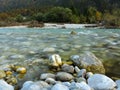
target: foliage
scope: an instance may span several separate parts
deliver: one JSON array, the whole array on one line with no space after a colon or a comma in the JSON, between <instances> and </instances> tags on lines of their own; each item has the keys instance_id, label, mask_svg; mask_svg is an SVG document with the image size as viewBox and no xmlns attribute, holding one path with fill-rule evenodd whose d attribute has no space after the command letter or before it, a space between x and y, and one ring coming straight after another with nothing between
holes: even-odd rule
<instances>
[{"instance_id":1,"label":"foliage","mask_svg":"<svg viewBox=\"0 0 120 90\"><path fill-rule=\"evenodd\" d=\"M18 22L23 22L24 21L24 17L23 16L19 14L19 15L16 16L15 20Z\"/></svg>"},{"instance_id":2,"label":"foliage","mask_svg":"<svg viewBox=\"0 0 120 90\"><path fill-rule=\"evenodd\" d=\"M61 7L56 7L52 8L48 13L46 13L45 17L45 21L48 22L61 22L59 23L67 22L71 22L72 15L72 11L70 9Z\"/></svg>"}]
</instances>

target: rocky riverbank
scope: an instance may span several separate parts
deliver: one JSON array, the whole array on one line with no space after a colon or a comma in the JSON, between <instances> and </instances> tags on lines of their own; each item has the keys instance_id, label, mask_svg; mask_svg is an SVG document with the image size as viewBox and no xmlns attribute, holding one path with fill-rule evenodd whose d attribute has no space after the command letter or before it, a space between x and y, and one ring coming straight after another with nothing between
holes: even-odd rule
<instances>
[{"instance_id":1,"label":"rocky riverbank","mask_svg":"<svg viewBox=\"0 0 120 90\"><path fill-rule=\"evenodd\" d=\"M16 65L18 64L4 66L2 70L0 70L0 86L1 90L120 90L120 80L113 81L112 79L103 74L105 71L104 67L102 63L93 53L89 52L85 52L84 54L80 56L78 55L72 55L69 60L69 62L65 62L61 60L63 59L57 54L46 55L49 57L46 60L44 57L44 60L38 60L27 62L26 63L27 66L22 65L24 66Z\"/></svg>"}]
</instances>

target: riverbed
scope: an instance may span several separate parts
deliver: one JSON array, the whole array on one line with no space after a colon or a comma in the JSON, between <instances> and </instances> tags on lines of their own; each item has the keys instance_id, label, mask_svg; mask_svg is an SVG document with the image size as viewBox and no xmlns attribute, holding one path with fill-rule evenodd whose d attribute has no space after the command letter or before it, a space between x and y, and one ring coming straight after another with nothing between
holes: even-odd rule
<instances>
[{"instance_id":1,"label":"riverbed","mask_svg":"<svg viewBox=\"0 0 120 90\"><path fill-rule=\"evenodd\" d=\"M45 53L46 48L47 49L51 49L52 51L50 52L59 54L62 58L63 61L69 61L69 57L72 55L78 55L82 54L86 51L89 51L95 54L104 64L106 70L106 74L109 76L114 78L115 77L120 78L120 29L75 29L60 29L38 28L28 28L24 27L18 28L11 28L7 27L9 28L0 28L0 65L1 67L7 64L18 63L22 64L25 60L29 60L30 61L39 59L44 57L45 58L43 54L41 53ZM78 34L74 35L70 35L71 31L74 31Z\"/></svg>"}]
</instances>

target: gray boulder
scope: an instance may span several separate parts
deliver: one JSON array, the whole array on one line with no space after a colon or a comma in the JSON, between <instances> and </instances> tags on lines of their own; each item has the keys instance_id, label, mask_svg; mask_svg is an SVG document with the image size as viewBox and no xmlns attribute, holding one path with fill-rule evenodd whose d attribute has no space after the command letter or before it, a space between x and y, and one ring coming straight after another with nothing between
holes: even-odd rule
<instances>
[{"instance_id":1,"label":"gray boulder","mask_svg":"<svg viewBox=\"0 0 120 90\"><path fill-rule=\"evenodd\" d=\"M81 57L77 55L71 56L71 60L72 60L74 64L80 68L83 68L87 70L88 71L95 73L105 73L105 70L103 65L101 61L101 60L98 59L93 53L89 52L85 52Z\"/></svg>"},{"instance_id":2,"label":"gray boulder","mask_svg":"<svg viewBox=\"0 0 120 90\"><path fill-rule=\"evenodd\" d=\"M14 87L6 83L4 80L0 79L0 90L14 90Z\"/></svg>"},{"instance_id":3,"label":"gray boulder","mask_svg":"<svg viewBox=\"0 0 120 90\"><path fill-rule=\"evenodd\" d=\"M88 78L88 85L96 90L113 90L116 86L116 84L113 80L106 76L101 74L94 74L94 75Z\"/></svg>"},{"instance_id":4,"label":"gray boulder","mask_svg":"<svg viewBox=\"0 0 120 90\"><path fill-rule=\"evenodd\" d=\"M56 76L56 79L62 81L69 81L73 79L74 77L70 74L66 72L58 72Z\"/></svg>"},{"instance_id":5,"label":"gray boulder","mask_svg":"<svg viewBox=\"0 0 120 90\"><path fill-rule=\"evenodd\" d=\"M53 90L68 90L70 89L66 86L61 84L56 84L50 89Z\"/></svg>"}]
</instances>

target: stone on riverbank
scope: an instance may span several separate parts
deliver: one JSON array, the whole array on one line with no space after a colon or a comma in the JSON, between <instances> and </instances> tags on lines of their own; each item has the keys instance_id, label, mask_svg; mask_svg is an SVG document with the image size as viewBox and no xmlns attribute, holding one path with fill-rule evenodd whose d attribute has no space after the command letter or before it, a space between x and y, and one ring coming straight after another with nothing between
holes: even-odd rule
<instances>
[{"instance_id":1,"label":"stone on riverbank","mask_svg":"<svg viewBox=\"0 0 120 90\"><path fill-rule=\"evenodd\" d=\"M50 87L46 82L42 81L33 82L31 81L26 81L23 85L22 89L20 90L48 90L49 86Z\"/></svg>"},{"instance_id":2,"label":"stone on riverbank","mask_svg":"<svg viewBox=\"0 0 120 90\"><path fill-rule=\"evenodd\" d=\"M74 73L74 67L72 65L64 64L62 67L62 70L65 71L63 72Z\"/></svg>"},{"instance_id":3,"label":"stone on riverbank","mask_svg":"<svg viewBox=\"0 0 120 90\"><path fill-rule=\"evenodd\" d=\"M104 75L105 71L104 67L102 63L93 53L89 52L85 52L84 55L81 56L81 57L78 55L71 56L71 60L73 61L75 65L80 66L78 67L83 68L87 70L88 71L95 73L103 73Z\"/></svg>"},{"instance_id":4,"label":"stone on riverbank","mask_svg":"<svg viewBox=\"0 0 120 90\"><path fill-rule=\"evenodd\" d=\"M57 54L54 54L49 57L51 67L52 66L53 66L57 67L62 65L61 57Z\"/></svg>"},{"instance_id":5,"label":"stone on riverbank","mask_svg":"<svg viewBox=\"0 0 120 90\"><path fill-rule=\"evenodd\" d=\"M68 90L70 89L66 86L62 84L55 84L52 88L51 90Z\"/></svg>"},{"instance_id":6,"label":"stone on riverbank","mask_svg":"<svg viewBox=\"0 0 120 90\"><path fill-rule=\"evenodd\" d=\"M14 90L14 87L6 83L4 80L0 79L0 90Z\"/></svg>"},{"instance_id":7,"label":"stone on riverbank","mask_svg":"<svg viewBox=\"0 0 120 90\"><path fill-rule=\"evenodd\" d=\"M74 77L70 74L66 72L58 72L56 76L56 79L62 81L69 81L73 79Z\"/></svg>"},{"instance_id":8,"label":"stone on riverbank","mask_svg":"<svg viewBox=\"0 0 120 90\"><path fill-rule=\"evenodd\" d=\"M88 79L88 85L96 90L113 90L116 86L116 84L113 80L106 76L101 74L95 74L89 78Z\"/></svg>"},{"instance_id":9,"label":"stone on riverbank","mask_svg":"<svg viewBox=\"0 0 120 90\"><path fill-rule=\"evenodd\" d=\"M91 90L91 87L84 82L80 82L82 83L71 83L70 90Z\"/></svg>"},{"instance_id":10,"label":"stone on riverbank","mask_svg":"<svg viewBox=\"0 0 120 90\"><path fill-rule=\"evenodd\" d=\"M55 75L51 73L43 73L42 75L41 73L40 79L43 80L48 79L46 78L51 78L55 79Z\"/></svg>"}]
</instances>

